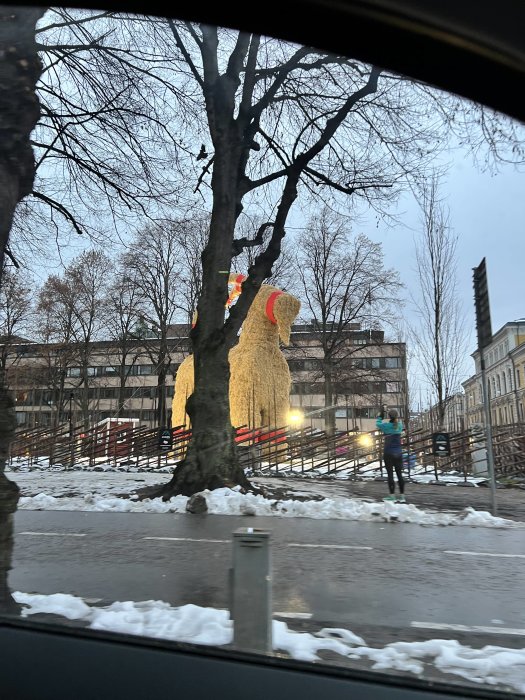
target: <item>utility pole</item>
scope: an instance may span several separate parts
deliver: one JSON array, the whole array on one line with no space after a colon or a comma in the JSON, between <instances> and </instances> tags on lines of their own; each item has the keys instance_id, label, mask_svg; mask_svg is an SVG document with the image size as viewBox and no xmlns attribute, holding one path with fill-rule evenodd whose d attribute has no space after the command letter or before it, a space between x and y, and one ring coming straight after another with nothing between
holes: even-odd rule
<instances>
[{"instance_id":1,"label":"utility pole","mask_svg":"<svg viewBox=\"0 0 525 700\"><path fill-rule=\"evenodd\" d=\"M479 266L473 269L473 276L476 314L476 322L482 384L485 421L485 430L487 457L487 467L489 476L491 492L491 505L492 515L497 516L496 489L492 435L492 423L485 364L484 349L492 343L491 321L485 258L484 257Z\"/></svg>"}]
</instances>

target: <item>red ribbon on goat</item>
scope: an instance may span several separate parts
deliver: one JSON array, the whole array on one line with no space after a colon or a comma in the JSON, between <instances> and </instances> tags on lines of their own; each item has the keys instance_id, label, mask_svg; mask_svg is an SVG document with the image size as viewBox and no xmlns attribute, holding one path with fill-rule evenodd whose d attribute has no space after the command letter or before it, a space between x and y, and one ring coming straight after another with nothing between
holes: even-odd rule
<instances>
[{"instance_id":1,"label":"red ribbon on goat","mask_svg":"<svg viewBox=\"0 0 525 700\"><path fill-rule=\"evenodd\" d=\"M271 294L267 300L265 312L267 317L273 325L278 323L274 315L274 306L276 299L284 293L281 291L276 291Z\"/></svg>"}]
</instances>

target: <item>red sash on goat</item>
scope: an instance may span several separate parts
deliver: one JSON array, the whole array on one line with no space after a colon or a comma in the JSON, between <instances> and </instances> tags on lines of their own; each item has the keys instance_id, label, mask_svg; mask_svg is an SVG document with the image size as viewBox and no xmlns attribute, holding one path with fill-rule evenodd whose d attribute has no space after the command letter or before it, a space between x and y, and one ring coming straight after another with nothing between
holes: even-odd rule
<instances>
[{"instance_id":1,"label":"red sash on goat","mask_svg":"<svg viewBox=\"0 0 525 700\"><path fill-rule=\"evenodd\" d=\"M265 312L267 317L273 325L278 323L274 315L274 306L276 299L284 293L281 291L276 291L271 294L267 300Z\"/></svg>"}]
</instances>

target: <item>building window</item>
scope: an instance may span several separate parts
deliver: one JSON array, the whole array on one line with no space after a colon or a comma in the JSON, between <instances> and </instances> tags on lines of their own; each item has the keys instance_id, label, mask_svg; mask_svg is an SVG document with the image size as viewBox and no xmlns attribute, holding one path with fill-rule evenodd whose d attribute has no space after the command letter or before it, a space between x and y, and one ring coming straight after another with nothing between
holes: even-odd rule
<instances>
[{"instance_id":1,"label":"building window","mask_svg":"<svg viewBox=\"0 0 525 700\"><path fill-rule=\"evenodd\" d=\"M75 378L80 378L81 374L81 370L80 367L69 367L65 376Z\"/></svg>"},{"instance_id":2,"label":"building window","mask_svg":"<svg viewBox=\"0 0 525 700\"><path fill-rule=\"evenodd\" d=\"M117 389L115 388L100 388L100 398L103 399L113 399L117 397Z\"/></svg>"},{"instance_id":3,"label":"building window","mask_svg":"<svg viewBox=\"0 0 525 700\"><path fill-rule=\"evenodd\" d=\"M399 357L386 357L385 360L385 368L390 369L400 368L402 366L401 363L401 358Z\"/></svg>"},{"instance_id":4,"label":"building window","mask_svg":"<svg viewBox=\"0 0 525 700\"><path fill-rule=\"evenodd\" d=\"M138 374L141 375L150 375L154 374L154 366L150 364L145 364L147 365L139 365L138 368Z\"/></svg>"},{"instance_id":5,"label":"building window","mask_svg":"<svg viewBox=\"0 0 525 700\"><path fill-rule=\"evenodd\" d=\"M386 382L386 392L389 393L398 393L402 391L401 384L400 382Z\"/></svg>"},{"instance_id":6,"label":"building window","mask_svg":"<svg viewBox=\"0 0 525 700\"><path fill-rule=\"evenodd\" d=\"M517 385L519 389L521 386L521 382L520 371L518 368L516 371Z\"/></svg>"},{"instance_id":7,"label":"building window","mask_svg":"<svg viewBox=\"0 0 525 700\"><path fill-rule=\"evenodd\" d=\"M17 423L18 426L25 425L27 420L27 413L24 411L17 411L15 415L16 415L16 419Z\"/></svg>"},{"instance_id":8,"label":"building window","mask_svg":"<svg viewBox=\"0 0 525 700\"><path fill-rule=\"evenodd\" d=\"M377 409L372 408L368 407L357 407L353 410L355 410L355 418L374 418L377 413Z\"/></svg>"}]
</instances>

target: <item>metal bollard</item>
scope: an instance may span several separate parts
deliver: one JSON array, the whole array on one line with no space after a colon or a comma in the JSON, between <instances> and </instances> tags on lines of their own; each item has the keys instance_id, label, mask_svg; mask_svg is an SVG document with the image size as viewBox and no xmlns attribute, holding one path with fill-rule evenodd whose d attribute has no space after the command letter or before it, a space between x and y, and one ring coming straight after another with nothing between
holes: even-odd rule
<instances>
[{"instance_id":1,"label":"metal bollard","mask_svg":"<svg viewBox=\"0 0 525 700\"><path fill-rule=\"evenodd\" d=\"M230 611L234 627L234 646L241 649L268 653L272 651L272 605L271 588L272 582L270 548L270 532L254 528L240 528L233 533L233 566L230 573L231 589L231 600Z\"/></svg>"}]
</instances>

